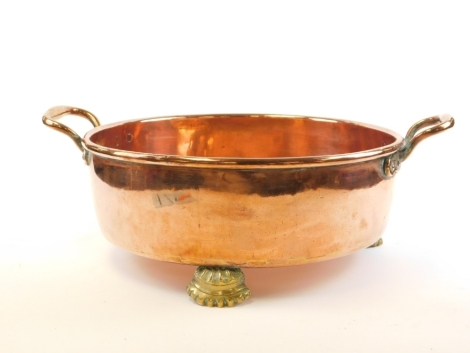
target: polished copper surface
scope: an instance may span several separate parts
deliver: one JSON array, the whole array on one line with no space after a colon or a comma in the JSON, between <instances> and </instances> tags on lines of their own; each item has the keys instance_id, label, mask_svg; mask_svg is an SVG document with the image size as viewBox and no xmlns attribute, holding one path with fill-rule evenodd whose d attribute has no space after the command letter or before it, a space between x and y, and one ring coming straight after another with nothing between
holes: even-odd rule
<instances>
[{"instance_id":1,"label":"polished copper surface","mask_svg":"<svg viewBox=\"0 0 470 353\"><path fill-rule=\"evenodd\" d=\"M141 255L161 260L192 264L256 267L293 265L337 257L367 247L379 239L386 224L392 196L393 179L386 180L381 177L381 161L373 161L338 167L295 168L283 169L237 169L180 167L148 164L141 165L93 156L90 170L95 198L95 206L101 228L105 236L113 243Z\"/></svg>"},{"instance_id":2,"label":"polished copper surface","mask_svg":"<svg viewBox=\"0 0 470 353\"><path fill-rule=\"evenodd\" d=\"M240 164L248 165L259 164L264 166L268 164L285 165L300 163L324 163L338 161L354 161L368 159L391 153L399 148L402 138L393 132L367 125L330 119L295 116L257 115L214 115L147 119L111 125L93 130L85 138L85 144L91 151L128 159L137 158L141 160L206 164L207 163L227 165Z\"/></svg>"},{"instance_id":3,"label":"polished copper surface","mask_svg":"<svg viewBox=\"0 0 470 353\"><path fill-rule=\"evenodd\" d=\"M299 116L246 114L242 115L208 115L143 119L97 127L78 140L61 127L53 126L73 138L84 149L91 176L96 210L102 232L111 242L137 254L165 261L203 265L259 267L295 265L342 256L374 244L379 240L386 225L391 204L394 178L402 163L416 145L425 138L453 126L453 120L448 114L421 120L410 129L405 139L391 131L369 125L339 120ZM60 107L47 112L44 117L53 116L55 121L68 111L87 116L86 111ZM64 114L51 114L57 110Z\"/></svg>"}]
</instances>

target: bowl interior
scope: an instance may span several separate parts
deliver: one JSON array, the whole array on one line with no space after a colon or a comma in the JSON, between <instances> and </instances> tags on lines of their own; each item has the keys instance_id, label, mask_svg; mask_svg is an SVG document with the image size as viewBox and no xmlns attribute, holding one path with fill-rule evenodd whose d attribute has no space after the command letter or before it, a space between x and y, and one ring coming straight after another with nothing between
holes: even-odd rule
<instances>
[{"instance_id":1,"label":"bowl interior","mask_svg":"<svg viewBox=\"0 0 470 353\"><path fill-rule=\"evenodd\" d=\"M178 156L249 158L278 158L332 155L353 153L378 148L395 143L398 136L385 130L362 124L331 119L266 115L217 115L146 119L100 127L89 136L91 142L104 147L128 151Z\"/></svg>"}]
</instances>

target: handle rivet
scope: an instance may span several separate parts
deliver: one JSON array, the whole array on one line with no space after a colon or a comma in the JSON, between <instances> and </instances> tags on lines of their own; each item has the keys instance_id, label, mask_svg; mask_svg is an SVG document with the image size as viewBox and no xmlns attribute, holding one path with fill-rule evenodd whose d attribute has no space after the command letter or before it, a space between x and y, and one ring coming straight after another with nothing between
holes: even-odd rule
<instances>
[{"instance_id":1,"label":"handle rivet","mask_svg":"<svg viewBox=\"0 0 470 353\"><path fill-rule=\"evenodd\" d=\"M383 171L386 177L390 178L391 177L392 177L399 171L401 164L398 153L395 153L385 158L384 162Z\"/></svg>"}]
</instances>

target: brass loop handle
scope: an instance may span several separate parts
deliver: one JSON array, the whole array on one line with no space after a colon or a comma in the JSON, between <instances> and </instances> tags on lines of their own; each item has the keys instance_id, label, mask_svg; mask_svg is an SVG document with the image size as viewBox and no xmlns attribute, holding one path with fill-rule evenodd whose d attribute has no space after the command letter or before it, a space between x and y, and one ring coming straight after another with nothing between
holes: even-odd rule
<instances>
[{"instance_id":1,"label":"brass loop handle","mask_svg":"<svg viewBox=\"0 0 470 353\"><path fill-rule=\"evenodd\" d=\"M427 138L437 133L441 132L454 126L454 120L449 114L444 114L424 119L414 124L408 131L405 138L403 146L400 150L400 161L406 160L413 150L418 143Z\"/></svg>"},{"instance_id":2,"label":"brass loop handle","mask_svg":"<svg viewBox=\"0 0 470 353\"><path fill-rule=\"evenodd\" d=\"M391 177L395 175L400 168L401 163L407 159L416 146L418 144L423 140L433 135L441 132L454 126L454 118L447 114L443 114L427 118L419 121L412 126L408 131L401 147L397 152L385 158L383 171L386 177Z\"/></svg>"},{"instance_id":3,"label":"brass loop handle","mask_svg":"<svg viewBox=\"0 0 470 353\"><path fill-rule=\"evenodd\" d=\"M100 126L99 120L91 113L85 110L79 108L64 106L56 106L46 111L46 112L43 116L42 120L45 125L65 134L71 138L82 152L85 152L82 143L82 138L73 130L67 126L57 121L61 118L67 115L76 115L84 118L91 122L94 127Z\"/></svg>"}]
</instances>

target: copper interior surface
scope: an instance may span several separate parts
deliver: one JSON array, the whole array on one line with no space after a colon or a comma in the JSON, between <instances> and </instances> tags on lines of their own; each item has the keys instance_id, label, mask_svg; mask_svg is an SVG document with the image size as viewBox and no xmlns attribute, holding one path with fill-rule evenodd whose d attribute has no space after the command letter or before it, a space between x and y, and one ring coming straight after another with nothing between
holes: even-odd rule
<instances>
[{"instance_id":1,"label":"copper interior surface","mask_svg":"<svg viewBox=\"0 0 470 353\"><path fill-rule=\"evenodd\" d=\"M334 155L352 153L379 148L395 143L398 138L391 133L362 124L330 119L284 116L254 115L217 115L215 116L199 116L149 119L127 122L99 129L90 136L90 141L103 147L126 151L148 153L162 155L226 158L277 158Z\"/></svg>"}]
</instances>

